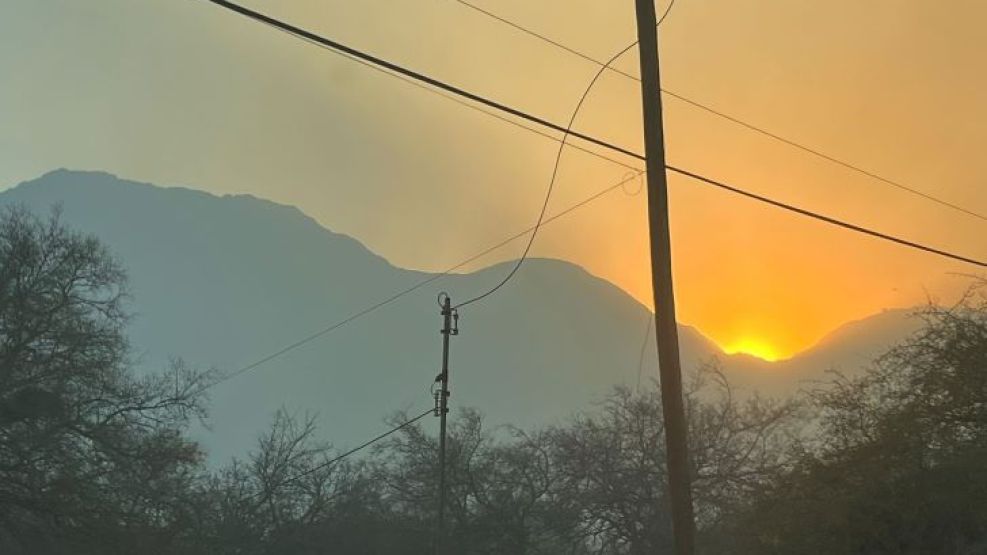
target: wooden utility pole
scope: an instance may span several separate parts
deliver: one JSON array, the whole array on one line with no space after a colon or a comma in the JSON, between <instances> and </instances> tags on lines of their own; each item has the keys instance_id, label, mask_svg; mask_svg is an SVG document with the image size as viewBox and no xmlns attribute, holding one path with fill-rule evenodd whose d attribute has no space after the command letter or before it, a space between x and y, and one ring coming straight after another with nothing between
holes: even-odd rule
<instances>
[{"instance_id":1,"label":"wooden utility pole","mask_svg":"<svg viewBox=\"0 0 987 555\"><path fill-rule=\"evenodd\" d=\"M688 458L687 427L684 407L677 327L675 312L672 276L667 183L666 177L656 18L654 0L636 0L636 14L638 31L648 193L648 209L653 297L655 309L655 323L665 435L668 485L676 550L677 555L690 555L694 554L695 528Z\"/></svg>"}]
</instances>

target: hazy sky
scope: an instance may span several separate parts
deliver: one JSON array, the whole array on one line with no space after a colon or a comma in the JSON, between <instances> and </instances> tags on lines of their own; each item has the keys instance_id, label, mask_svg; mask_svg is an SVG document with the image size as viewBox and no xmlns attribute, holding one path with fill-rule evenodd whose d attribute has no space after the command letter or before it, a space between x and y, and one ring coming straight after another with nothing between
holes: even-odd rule
<instances>
[{"instance_id":1,"label":"hazy sky","mask_svg":"<svg viewBox=\"0 0 987 555\"><path fill-rule=\"evenodd\" d=\"M399 266L441 270L535 221L557 145L197 0L0 0L0 185L10 186L58 167L107 170L123 177L224 193L247 193L298 206L328 227L354 236ZM987 213L987 110L983 90L987 83L987 2L908 0L678 0L660 33L664 87L970 209ZM674 263L679 317L730 350L745 345L784 356L805 348L842 323L889 307L908 306L953 291L961 281L947 274L974 269L835 229L671 176ZM453 0L244 0L245 4L561 123L596 70L594 66L468 10ZM666 136L670 162L785 201L975 257L987 258L986 222L945 209L667 99ZM644 197L618 191L544 228L533 254L572 260L650 304ZM634 41L633 0L476 0L479 4L601 59ZM576 127L636 150L641 150L639 85L617 75L606 76L588 101ZM565 154L551 213L621 179L627 170L573 150ZM521 242L475 264L472 269L517 256ZM636 74L636 57L628 56L619 66Z\"/></svg>"}]
</instances>

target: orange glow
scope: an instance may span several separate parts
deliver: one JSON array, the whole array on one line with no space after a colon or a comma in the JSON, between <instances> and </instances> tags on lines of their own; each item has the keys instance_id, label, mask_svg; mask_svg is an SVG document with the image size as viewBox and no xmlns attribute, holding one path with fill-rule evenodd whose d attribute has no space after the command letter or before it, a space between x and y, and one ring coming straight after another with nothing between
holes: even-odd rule
<instances>
[{"instance_id":1,"label":"orange glow","mask_svg":"<svg viewBox=\"0 0 987 555\"><path fill-rule=\"evenodd\" d=\"M773 362L779 360L778 354L774 347L763 341L751 338L744 338L724 348L724 351L728 354L746 354L769 362Z\"/></svg>"},{"instance_id":2,"label":"orange glow","mask_svg":"<svg viewBox=\"0 0 987 555\"><path fill-rule=\"evenodd\" d=\"M7 186L60 166L101 169L156 184L188 183L218 194L250 194L300 208L330 229L353 237L398 267L439 273L532 224L542 204L559 145L373 72L220 14L204 19L189 3L137 2L126 15L104 3L91 3L100 17L70 17L35 1L24 13L60 31L36 57L0 47L0 65L24 78L3 83L0 104L77 85L65 64L80 67L105 58L129 17L178 28L194 21L201 41L178 44L152 33L127 43L135 59L161 60L152 66L108 66L107 71L140 70L122 86L116 79L87 79L84 94L47 96L4 114L8 136L52 137L3 144L0 185ZM847 162L979 212L987 209L987 158L980 152L987 139L986 72L963 70L983 66L987 2L963 2L963 15L923 0L855 3L852 19L824 3L773 1L770 9L754 10L746 2L688 2L677 5L661 31L663 84L689 98ZM947 299L963 286L946 276L970 272L967 266L815 221L670 173L668 179L676 317L730 352L742 352L767 360L784 360L806 350L842 325L888 308L921 305L930 297ZM323 1L298 0L271 13L554 121L568 121L577 94L586 88L594 68L556 49L540 47L508 28L439 3L390 2L385 22L370 2L333 2L330 18ZM675 98L663 107L667 162L772 198L881 231L978 258L987 256L981 221L786 145ZM567 260L622 289L652 309L647 192L639 181L598 196L625 176L628 169L575 149L565 149L546 213L582 206L540 228L529 256ZM604 58L633 34L633 3L502 0L497 13ZM639 83L608 71L596 83L578 115L577 129L638 152L643 150ZM456 270L474 271L521 256L524 237ZM32 26L12 25L2 35L12 46L33 40ZM275 77L282 87L243 87L260 75ZM631 52L618 62L622 71L637 72ZM158 80L169 83L134 95L135 87ZM568 7L573 17L561 18L547 5ZM93 132L114 140L88 141Z\"/></svg>"}]
</instances>

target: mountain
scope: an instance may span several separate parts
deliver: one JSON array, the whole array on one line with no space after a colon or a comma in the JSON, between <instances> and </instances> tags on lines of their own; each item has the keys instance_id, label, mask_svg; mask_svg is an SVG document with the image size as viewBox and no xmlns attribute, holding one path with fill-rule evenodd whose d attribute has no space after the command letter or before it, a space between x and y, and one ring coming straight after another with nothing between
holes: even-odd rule
<instances>
[{"instance_id":1,"label":"mountain","mask_svg":"<svg viewBox=\"0 0 987 555\"><path fill-rule=\"evenodd\" d=\"M836 371L851 376L865 371L876 358L918 331L922 328L923 321L914 315L915 309L888 309L883 312L844 324L831 332L810 348L789 359L769 363L753 357L742 355L720 356L726 373L734 385L745 391L775 396L790 395L799 390L818 386L820 381L828 381L830 371Z\"/></svg>"},{"instance_id":2,"label":"mountain","mask_svg":"<svg viewBox=\"0 0 987 555\"><path fill-rule=\"evenodd\" d=\"M395 267L350 237L326 229L297 209L244 195L220 197L190 189L131 182L105 173L58 170L0 193L0 205L20 204L40 213L59 205L66 224L100 237L129 270L134 313L130 338L144 370L162 369L172 357L229 371L243 368L434 275ZM592 405L614 385L638 383L641 347L650 312L620 289L565 261L532 258L501 293L461 311L460 334L451 341L451 404L475 406L487 415L491 425L510 423L522 426L550 423ZM382 419L400 409L417 415L431 406L430 386L439 369L441 340L437 293L444 290L460 301L495 284L511 266L499 264L471 274L446 276L211 389L210 428L197 431L216 461L246 452L280 406L296 413L316 413L325 436L345 448L385 429ZM776 393L790 392L800 381L820 374L828 366L865 360L898 334L897 314L888 313L840 329L805 355L775 365L744 356L727 356L692 327L679 326L683 365L687 370L718 356L731 380L745 387ZM644 378L655 375L654 348L645 350Z\"/></svg>"},{"instance_id":3,"label":"mountain","mask_svg":"<svg viewBox=\"0 0 987 555\"><path fill-rule=\"evenodd\" d=\"M824 365L834 360L842 361L846 365L865 365L886 350L887 347L916 332L922 327L922 320L913 315L914 311L902 309L888 309L878 314L847 323L829 334L809 350L800 353L798 360L800 365Z\"/></svg>"}]
</instances>

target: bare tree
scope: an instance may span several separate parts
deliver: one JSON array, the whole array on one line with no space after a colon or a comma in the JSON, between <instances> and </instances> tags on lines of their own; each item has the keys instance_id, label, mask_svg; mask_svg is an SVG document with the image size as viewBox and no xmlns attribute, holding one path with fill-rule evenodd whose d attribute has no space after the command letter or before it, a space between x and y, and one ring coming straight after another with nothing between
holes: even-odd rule
<instances>
[{"instance_id":1,"label":"bare tree","mask_svg":"<svg viewBox=\"0 0 987 555\"><path fill-rule=\"evenodd\" d=\"M835 373L831 381L809 392L818 434L791 468L754 496L748 510L740 512L730 527L735 553L987 553L987 384L987 300L984 281L978 278L968 293L953 306L930 305L916 315L926 321L923 329L876 360L866 373L852 379Z\"/></svg>"},{"instance_id":2,"label":"bare tree","mask_svg":"<svg viewBox=\"0 0 987 555\"><path fill-rule=\"evenodd\" d=\"M122 269L95 238L70 231L61 224L57 212L45 221L15 207L0 214L0 543L7 552L42 551L40 546L71 545L74 553L99 546L99 552L133 551L135 542L156 545L169 534L183 502L180 493L193 478L201 456L197 446L183 437L183 429L191 418L204 416L204 389L210 377L176 361L165 374L139 377L133 372L125 333L126 277Z\"/></svg>"},{"instance_id":3,"label":"bare tree","mask_svg":"<svg viewBox=\"0 0 987 555\"><path fill-rule=\"evenodd\" d=\"M355 458L340 459L331 445L318 439L314 416L296 418L282 409L276 415L269 431L260 436L256 449L243 461L238 460L215 474L197 493L203 518L189 544L202 553L316 555L331 547L334 553L398 554L422 552L427 543L427 530L406 527L407 518L387 502L384 487L368 461Z\"/></svg>"},{"instance_id":4,"label":"bare tree","mask_svg":"<svg viewBox=\"0 0 987 555\"><path fill-rule=\"evenodd\" d=\"M484 430L482 416L473 409L463 409L451 423L447 443L447 513L450 522L447 542L459 554L551 554L584 552L579 541L570 541L577 513L562 506L555 490L561 482L549 448L548 438L542 433L528 434L511 427L491 432ZM437 496L437 441L418 427L410 427L378 450L380 464L378 472L387 487L387 501L410 514L428 530L434 530Z\"/></svg>"},{"instance_id":5,"label":"bare tree","mask_svg":"<svg viewBox=\"0 0 987 555\"><path fill-rule=\"evenodd\" d=\"M587 545L599 553L652 553L671 549L672 541L664 464L664 434L660 396L656 388L636 393L620 387L603 403L601 412L583 415L570 425L554 429L549 434L557 468L566 483L560 495L565 506L580 510L580 533ZM754 396L740 401L715 364L705 367L690 381L686 393L686 401L696 513L701 530L712 528L737 503L786 466L798 420L797 403L779 403Z\"/></svg>"}]
</instances>

